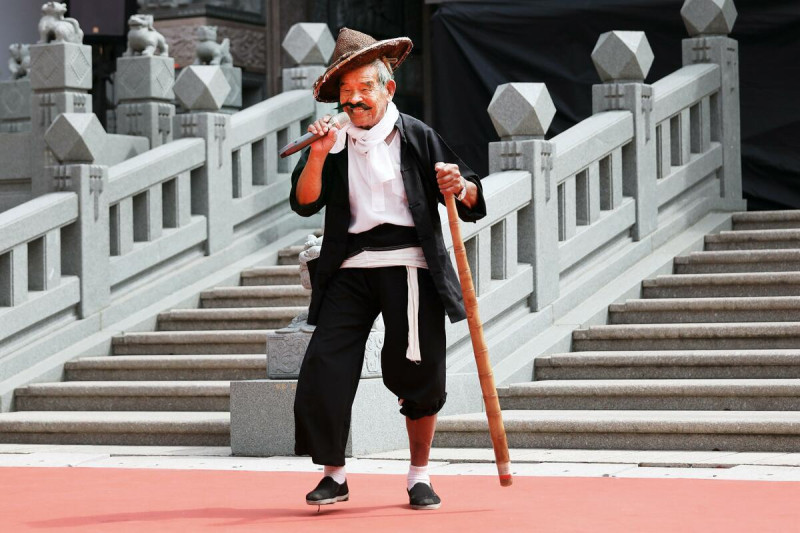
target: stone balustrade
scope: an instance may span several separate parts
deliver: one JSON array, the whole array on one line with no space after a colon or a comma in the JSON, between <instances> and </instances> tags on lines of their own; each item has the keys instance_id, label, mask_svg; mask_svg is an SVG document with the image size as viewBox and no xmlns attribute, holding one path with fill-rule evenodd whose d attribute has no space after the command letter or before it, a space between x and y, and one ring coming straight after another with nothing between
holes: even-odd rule
<instances>
[{"instance_id":1,"label":"stone balustrade","mask_svg":"<svg viewBox=\"0 0 800 533\"><path fill-rule=\"evenodd\" d=\"M300 86L235 114L221 112L231 87L218 65L184 67L172 90L186 113L172 117L170 140L107 135L95 120L80 117L84 92L58 86L46 88L36 66L62 56L32 46L33 120L31 133L0 133L0 139L23 154L22 163L0 151L0 175L27 176L35 183L33 200L0 214L0 317L0 355L52 323L96 317L94 329L153 304L174 288L158 277L196 259L205 273L237 259L231 252L258 229L289 213L287 198L290 176L298 156L279 160L277 149L302 133L311 121L331 108L314 102L309 89L314 73L330 57L329 32L310 24L293 28L283 45L295 51L304 82L288 68L283 77ZM736 42L719 33L732 27L729 2L687 0L682 12L692 37L683 41L684 68L652 84L643 82L653 58L643 33L611 32L600 37L593 56L602 83L593 87L593 115L563 133L545 138L556 109L544 84L509 84L499 87L488 109L501 140L490 144L490 174L483 179L489 216L462 229L484 322L490 326L508 315L532 314L528 335L563 315L620 272L710 211L742 209ZM468 337L466 322L448 326L448 346L457 351ZM77 62L86 55L81 45L58 43L63 56ZM449 367L455 372L470 365L458 352ZM445 212L442 206L443 234L451 247ZM0 366L0 378L11 376Z\"/></svg>"}]
</instances>

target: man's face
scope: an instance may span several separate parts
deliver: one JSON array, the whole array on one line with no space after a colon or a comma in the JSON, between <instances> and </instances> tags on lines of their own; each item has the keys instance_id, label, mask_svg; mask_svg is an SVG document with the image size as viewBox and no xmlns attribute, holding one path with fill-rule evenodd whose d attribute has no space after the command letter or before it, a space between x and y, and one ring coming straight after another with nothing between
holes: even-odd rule
<instances>
[{"instance_id":1,"label":"man's face","mask_svg":"<svg viewBox=\"0 0 800 533\"><path fill-rule=\"evenodd\" d=\"M369 129L382 119L395 91L395 82L391 79L384 87L379 83L377 68L373 65L367 65L347 72L341 76L339 81L340 103L354 125L360 128Z\"/></svg>"}]
</instances>

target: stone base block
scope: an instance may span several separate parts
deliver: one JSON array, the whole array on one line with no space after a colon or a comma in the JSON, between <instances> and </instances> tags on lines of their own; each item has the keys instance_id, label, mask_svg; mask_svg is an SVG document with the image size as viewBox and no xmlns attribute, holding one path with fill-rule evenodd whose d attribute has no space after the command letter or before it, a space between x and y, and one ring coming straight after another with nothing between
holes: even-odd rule
<instances>
[{"instance_id":1,"label":"stone base block","mask_svg":"<svg viewBox=\"0 0 800 533\"><path fill-rule=\"evenodd\" d=\"M31 84L29 79L13 80L0 82L0 121L4 122L9 121L30 121L31 109L30 103L31 97Z\"/></svg>"},{"instance_id":2,"label":"stone base block","mask_svg":"<svg viewBox=\"0 0 800 533\"><path fill-rule=\"evenodd\" d=\"M312 89L314 83L326 70L326 66L320 65L318 66L302 66L291 68L285 68L282 72L282 91L297 90L307 90Z\"/></svg>"},{"instance_id":3,"label":"stone base block","mask_svg":"<svg viewBox=\"0 0 800 533\"><path fill-rule=\"evenodd\" d=\"M117 58L116 89L116 97L117 103L132 100L147 100L151 99L169 101L174 99L173 87L175 82L175 63L173 58L166 56L133 56Z\"/></svg>"},{"instance_id":4,"label":"stone base block","mask_svg":"<svg viewBox=\"0 0 800 533\"><path fill-rule=\"evenodd\" d=\"M83 92L67 91L61 92L43 92L34 94L31 103L31 119L33 126L43 133L49 127L58 116L65 113L92 113L92 100L91 95Z\"/></svg>"},{"instance_id":5,"label":"stone base block","mask_svg":"<svg viewBox=\"0 0 800 533\"><path fill-rule=\"evenodd\" d=\"M116 119L115 123L116 133L124 135L142 136L150 139L151 149L172 141L172 124L175 113L175 106L167 103L143 102L121 104L117 106L115 115Z\"/></svg>"},{"instance_id":6,"label":"stone base block","mask_svg":"<svg viewBox=\"0 0 800 533\"><path fill-rule=\"evenodd\" d=\"M31 132L31 124L30 120L20 120L18 121L6 121L0 122L0 132L5 133L12 133Z\"/></svg>"},{"instance_id":7,"label":"stone base block","mask_svg":"<svg viewBox=\"0 0 800 533\"><path fill-rule=\"evenodd\" d=\"M271 379L296 379L299 374L301 364L312 335L311 331L303 331L298 328L297 332L269 333L267 339L267 377ZM380 331L372 331L368 337L361 377L366 378L381 377L380 355L384 340L384 333Z\"/></svg>"},{"instance_id":8,"label":"stone base block","mask_svg":"<svg viewBox=\"0 0 800 533\"><path fill-rule=\"evenodd\" d=\"M33 90L65 90L69 89L92 90L92 46L73 43L61 42L57 43L30 45L30 52L31 61L30 74L31 85Z\"/></svg>"},{"instance_id":9,"label":"stone base block","mask_svg":"<svg viewBox=\"0 0 800 533\"><path fill-rule=\"evenodd\" d=\"M293 406L297 382L293 380L232 381L230 395L231 426L230 424L232 455L261 457L294 455L294 423ZM353 406L350 433L346 450L347 456L356 456L409 447L404 417L400 415L397 399L383 384L380 379L362 379ZM448 374L448 399L440 415L461 414L480 411L482 407L481 394L477 374Z\"/></svg>"}]
</instances>

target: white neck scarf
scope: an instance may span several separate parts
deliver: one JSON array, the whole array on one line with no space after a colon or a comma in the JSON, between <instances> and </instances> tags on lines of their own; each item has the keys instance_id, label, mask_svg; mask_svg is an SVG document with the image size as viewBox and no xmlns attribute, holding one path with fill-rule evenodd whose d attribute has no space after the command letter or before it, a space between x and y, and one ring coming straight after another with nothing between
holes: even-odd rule
<instances>
[{"instance_id":1,"label":"white neck scarf","mask_svg":"<svg viewBox=\"0 0 800 533\"><path fill-rule=\"evenodd\" d=\"M397 177L393 170L390 150L385 140L392 131L399 116L399 111L393 102L389 102L385 113L381 120L370 129L363 129L355 126L350 123L338 132L336 142L330 153L337 153L344 149L347 137L353 140L349 145L352 149L348 156L348 164L354 164L358 175L362 176L366 179L371 191L372 209L376 212L386 211L383 188L384 184Z\"/></svg>"}]
</instances>

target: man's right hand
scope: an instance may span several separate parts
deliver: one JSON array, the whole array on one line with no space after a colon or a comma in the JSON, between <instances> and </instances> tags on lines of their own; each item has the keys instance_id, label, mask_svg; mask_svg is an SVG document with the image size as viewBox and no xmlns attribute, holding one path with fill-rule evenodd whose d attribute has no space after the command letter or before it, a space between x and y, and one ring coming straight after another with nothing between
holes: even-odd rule
<instances>
[{"instance_id":1,"label":"man's right hand","mask_svg":"<svg viewBox=\"0 0 800 533\"><path fill-rule=\"evenodd\" d=\"M310 147L312 154L327 155L336 143L338 127L327 123L332 119L331 115L325 115L308 126L308 132L312 133L316 135L322 134L326 134L326 136L312 143Z\"/></svg>"}]
</instances>

